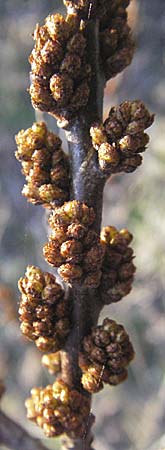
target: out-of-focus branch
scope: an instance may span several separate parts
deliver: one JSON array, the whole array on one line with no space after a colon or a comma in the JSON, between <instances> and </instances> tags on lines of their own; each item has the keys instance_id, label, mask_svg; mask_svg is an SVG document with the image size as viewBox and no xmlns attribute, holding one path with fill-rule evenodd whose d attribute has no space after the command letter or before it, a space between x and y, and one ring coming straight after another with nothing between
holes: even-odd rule
<instances>
[{"instance_id":1,"label":"out-of-focus branch","mask_svg":"<svg viewBox=\"0 0 165 450\"><path fill-rule=\"evenodd\" d=\"M7 416L1 411L0 412L0 446L4 445L9 448L15 450L46 450L46 447L42 445L40 441L30 436L22 427Z\"/></svg>"}]
</instances>

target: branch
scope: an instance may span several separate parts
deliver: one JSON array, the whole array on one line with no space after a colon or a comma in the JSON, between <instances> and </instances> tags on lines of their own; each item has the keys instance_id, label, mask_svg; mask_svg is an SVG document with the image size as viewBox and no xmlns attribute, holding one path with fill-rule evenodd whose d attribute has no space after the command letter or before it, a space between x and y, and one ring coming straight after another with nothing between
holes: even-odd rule
<instances>
[{"instance_id":1,"label":"branch","mask_svg":"<svg viewBox=\"0 0 165 450\"><path fill-rule=\"evenodd\" d=\"M95 229L99 234L101 223L103 190L105 182L104 177L99 169L96 154L93 150L90 137L89 130L92 123L102 117L103 96L104 84L104 77L101 71L99 60L99 41L98 37L99 33L97 20L88 22L87 29L87 44L89 59L92 69L91 91L88 106L84 112L79 114L70 128L66 133L69 146L72 185L71 190L71 199L75 199L85 203L94 208L96 214ZM65 347L61 353L62 373L62 379L67 383L76 386L81 389L80 379L82 375L78 365L78 357L84 336L90 332L92 326L96 325L97 323L101 307L97 289L85 289L81 286L77 288L70 288L70 295L74 304L73 313L73 328L70 334ZM91 450L92 435L90 430L94 420L88 420L88 428L84 439L74 440L65 440L63 449L87 450Z\"/></svg>"},{"instance_id":2,"label":"branch","mask_svg":"<svg viewBox=\"0 0 165 450\"><path fill-rule=\"evenodd\" d=\"M40 440L34 438L29 435L21 426L16 423L2 412L1 410L0 413L0 445L4 445L11 449L16 450L46 450L47 448L41 444Z\"/></svg>"}]
</instances>

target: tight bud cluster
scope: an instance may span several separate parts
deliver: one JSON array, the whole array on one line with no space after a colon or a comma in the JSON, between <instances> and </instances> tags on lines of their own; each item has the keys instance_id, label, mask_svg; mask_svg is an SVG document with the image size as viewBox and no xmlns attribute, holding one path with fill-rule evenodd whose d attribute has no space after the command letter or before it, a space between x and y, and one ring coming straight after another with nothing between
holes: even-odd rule
<instances>
[{"instance_id":1,"label":"tight bud cluster","mask_svg":"<svg viewBox=\"0 0 165 450\"><path fill-rule=\"evenodd\" d=\"M42 204L46 207L52 208L56 205L61 205L69 196L69 186L68 163L67 157L61 148L61 141L59 137L52 132L49 132L44 122L39 123L34 123L32 127L26 130L21 130L16 137L16 141L18 148L16 152L16 158L22 163L22 170L27 182L24 186L22 193L32 204Z\"/></svg>"},{"instance_id":2,"label":"tight bud cluster","mask_svg":"<svg viewBox=\"0 0 165 450\"><path fill-rule=\"evenodd\" d=\"M144 104L138 100L134 101L126 101L115 107L112 107L107 118L103 124L95 124L91 127L90 131L93 146L98 152L98 156L100 167L106 174L124 172L132 172L143 162L140 153L144 152L149 141L149 136L143 131L153 123L154 115L150 114Z\"/></svg>"},{"instance_id":3,"label":"tight bud cluster","mask_svg":"<svg viewBox=\"0 0 165 450\"><path fill-rule=\"evenodd\" d=\"M99 289L101 297L103 304L109 304L113 302L118 302L123 297L129 294L131 290L134 277L134 273L136 269L132 261L134 256L133 255L133 250L129 245L132 240L132 235L127 229L123 229L119 232L116 228L111 226L107 226L102 229L101 234L101 241L105 246L105 254L103 262L102 271L102 275Z\"/></svg>"},{"instance_id":4,"label":"tight bud cluster","mask_svg":"<svg viewBox=\"0 0 165 450\"><path fill-rule=\"evenodd\" d=\"M87 287L96 287L99 285L101 276L101 268L104 255L104 246L100 243L100 239L96 232L91 229L95 219L95 214L93 209L78 201L74 200L66 203L61 207L56 209L50 217L49 222L53 232L49 238L49 242L44 247L44 256L48 263L56 267L59 267L59 272L64 281L74 284L82 284Z\"/></svg>"},{"instance_id":5,"label":"tight bud cluster","mask_svg":"<svg viewBox=\"0 0 165 450\"><path fill-rule=\"evenodd\" d=\"M91 76L91 68L86 59L86 39L80 27L80 21L76 14L67 15L66 20L61 14L52 14L47 17L43 26L37 25L34 34L34 38L36 42L35 46L30 56L29 60L31 64L31 77L32 83L30 89L32 103L34 108L51 113L57 118L61 119L64 117L68 118L75 114L78 110L87 104L89 95L89 83Z\"/></svg>"},{"instance_id":6,"label":"tight bud cluster","mask_svg":"<svg viewBox=\"0 0 165 450\"><path fill-rule=\"evenodd\" d=\"M28 266L24 277L19 280L18 286L22 295L19 310L21 325L21 331L27 338L34 341L39 350L46 352L52 351L56 351L62 348L69 333L71 328L70 317L70 306L68 302L64 297L64 292L61 286L56 282L56 278L51 274L46 272L42 272L38 267L32 266Z\"/></svg>"},{"instance_id":7,"label":"tight bud cluster","mask_svg":"<svg viewBox=\"0 0 165 450\"><path fill-rule=\"evenodd\" d=\"M90 404L88 398L75 389L70 387L61 380L57 380L51 385L49 385L45 388L34 388L31 392L31 397L26 400L25 405L27 409L27 415L29 419L33 421L42 428L47 437L52 437L58 436L64 433L73 438L80 438L84 435L88 418L90 413Z\"/></svg>"},{"instance_id":8,"label":"tight bud cluster","mask_svg":"<svg viewBox=\"0 0 165 450\"><path fill-rule=\"evenodd\" d=\"M99 0L95 1L87 0L64 0L64 3L68 10L77 13L78 16L85 21L97 17L100 21L100 50L102 61L103 69L107 80L113 77L126 68L131 63L134 51L134 43L131 37L131 30L127 23L127 14L126 10L131 0L112 0L111 2L108 0Z\"/></svg>"},{"instance_id":9,"label":"tight bud cluster","mask_svg":"<svg viewBox=\"0 0 165 450\"><path fill-rule=\"evenodd\" d=\"M85 337L83 343L83 352L79 361L80 366L83 373L81 382L85 390L91 393L99 392L103 387L103 383L106 383L110 385L116 385L127 379L127 367L134 356L134 351L128 335L123 326L110 319L106 318L101 326L97 326L93 328L91 334Z\"/></svg>"},{"instance_id":10,"label":"tight bud cluster","mask_svg":"<svg viewBox=\"0 0 165 450\"><path fill-rule=\"evenodd\" d=\"M130 2L130 0L112 0L112 2L107 1L105 10L102 16L100 24L100 47L103 67L106 79L107 80L115 76L127 67L131 62L133 57L134 51L134 43L131 36L131 31L128 25L127 20L127 14L126 9Z\"/></svg>"}]
</instances>

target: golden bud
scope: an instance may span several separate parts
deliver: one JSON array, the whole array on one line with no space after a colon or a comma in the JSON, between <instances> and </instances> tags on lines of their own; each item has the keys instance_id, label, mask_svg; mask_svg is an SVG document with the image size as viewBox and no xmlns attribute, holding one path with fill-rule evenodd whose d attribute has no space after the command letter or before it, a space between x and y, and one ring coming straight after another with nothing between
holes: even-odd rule
<instances>
[{"instance_id":1,"label":"golden bud","mask_svg":"<svg viewBox=\"0 0 165 450\"><path fill-rule=\"evenodd\" d=\"M51 14L53 15L49 15L45 20L45 25L50 36L54 41L63 41L67 40L69 36L70 30L69 24L65 21L64 17L60 14Z\"/></svg>"},{"instance_id":2,"label":"golden bud","mask_svg":"<svg viewBox=\"0 0 165 450\"><path fill-rule=\"evenodd\" d=\"M48 354L43 355L42 359L41 360L42 364L48 369L51 374L55 374L59 372L60 372L61 368L61 362L60 353L58 352L54 353L51 353L47 355Z\"/></svg>"},{"instance_id":3,"label":"golden bud","mask_svg":"<svg viewBox=\"0 0 165 450\"><path fill-rule=\"evenodd\" d=\"M111 165L113 166L117 166L119 162L119 155L115 147L116 146L113 146L107 142L102 144L101 144L100 148L99 146L98 155L100 162L101 160L106 161L106 163Z\"/></svg>"},{"instance_id":4,"label":"golden bud","mask_svg":"<svg viewBox=\"0 0 165 450\"><path fill-rule=\"evenodd\" d=\"M94 148L98 149L100 146L102 144L107 142L107 138L106 133L102 124L96 123L90 129L90 134L92 138L92 143L94 147Z\"/></svg>"},{"instance_id":5,"label":"golden bud","mask_svg":"<svg viewBox=\"0 0 165 450\"><path fill-rule=\"evenodd\" d=\"M50 80L50 89L52 93L53 97L57 103L61 106L63 106L67 105L68 102L72 95L73 91L73 82L71 78L66 74L56 74L52 76Z\"/></svg>"},{"instance_id":6,"label":"golden bud","mask_svg":"<svg viewBox=\"0 0 165 450\"><path fill-rule=\"evenodd\" d=\"M96 378L91 374L87 371L82 375L81 382L83 386L84 389L91 393L96 393L103 389L103 385L102 381L98 378Z\"/></svg>"}]
</instances>

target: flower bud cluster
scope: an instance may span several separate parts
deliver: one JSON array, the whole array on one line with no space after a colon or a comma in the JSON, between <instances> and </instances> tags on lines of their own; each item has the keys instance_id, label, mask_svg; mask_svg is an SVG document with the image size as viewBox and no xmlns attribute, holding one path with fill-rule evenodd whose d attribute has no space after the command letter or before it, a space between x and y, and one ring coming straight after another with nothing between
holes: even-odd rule
<instances>
[{"instance_id":1,"label":"flower bud cluster","mask_svg":"<svg viewBox=\"0 0 165 450\"><path fill-rule=\"evenodd\" d=\"M107 80L113 77L123 70L131 63L134 51L134 43L131 37L131 30L127 23L127 14L126 10L131 0L112 0L111 2L108 0L99 0L95 1L89 0L64 0L64 4L68 9L68 11L72 11L77 13L79 17L85 20L89 20L96 16L100 21L100 50L104 72Z\"/></svg>"},{"instance_id":2,"label":"flower bud cluster","mask_svg":"<svg viewBox=\"0 0 165 450\"><path fill-rule=\"evenodd\" d=\"M64 297L64 292L61 286L56 282L56 278L51 274L46 272L42 272L38 267L32 266L28 266L24 277L19 280L18 286L22 295L19 310L21 325L21 331L27 338L34 341L39 350L46 352L52 351L56 351L62 348L69 333L71 328L70 317L70 306L68 302Z\"/></svg>"},{"instance_id":3,"label":"flower bud cluster","mask_svg":"<svg viewBox=\"0 0 165 450\"><path fill-rule=\"evenodd\" d=\"M134 277L134 273L136 269L132 261L134 256L133 255L133 250L129 245L132 240L132 236L130 232L126 229L122 229L121 231L117 231L116 227L108 226L102 229L101 234L101 241L105 246L105 254L103 262L102 271L102 275L99 289L101 297L103 304L109 304L113 302L117 302L130 293Z\"/></svg>"},{"instance_id":4,"label":"flower bud cluster","mask_svg":"<svg viewBox=\"0 0 165 450\"><path fill-rule=\"evenodd\" d=\"M116 385L127 379L127 367L134 356L134 351L128 335L123 326L110 319L106 318L101 326L97 326L93 328L91 334L85 337L83 343L83 352L80 358L79 363L83 373L81 381L84 389L91 393L99 392L103 387L103 383L106 383L110 385Z\"/></svg>"},{"instance_id":5,"label":"flower bud cluster","mask_svg":"<svg viewBox=\"0 0 165 450\"><path fill-rule=\"evenodd\" d=\"M98 155L100 167L106 174L124 172L128 173L132 172L143 162L140 153L144 152L149 141L149 136L143 131L153 123L154 115L149 113L143 102L136 100L134 101L126 101L115 107L112 107L106 120L103 125L98 123L95 124L91 127L90 132L92 139L92 143L94 147L98 152Z\"/></svg>"},{"instance_id":6,"label":"flower bud cluster","mask_svg":"<svg viewBox=\"0 0 165 450\"><path fill-rule=\"evenodd\" d=\"M61 361L60 352L56 352L54 353L44 354L42 357L42 362L43 366L45 366L51 374L56 374L60 372L61 370Z\"/></svg>"},{"instance_id":7,"label":"flower bud cluster","mask_svg":"<svg viewBox=\"0 0 165 450\"><path fill-rule=\"evenodd\" d=\"M92 228L95 218L94 210L83 203L75 200L74 201L66 202L62 207L56 208L50 217L49 222L53 232L49 238L49 242L44 247L44 256L48 263L56 267L59 267L59 273L63 279L65 281L71 284L83 284L84 286L93 288L99 286L101 275L101 268L105 250L103 245L100 242L100 238Z\"/></svg>"},{"instance_id":8,"label":"flower bud cluster","mask_svg":"<svg viewBox=\"0 0 165 450\"><path fill-rule=\"evenodd\" d=\"M37 25L33 35L36 42L35 46L30 56L29 60L31 64L31 79L32 83L30 89L31 98L33 107L53 114L56 118L71 117L81 108L87 104L89 95L89 83L91 76L91 68L86 59L86 39L80 27L80 21L75 13L67 15L66 20L61 14L52 14L47 17L43 26Z\"/></svg>"},{"instance_id":9,"label":"flower bud cluster","mask_svg":"<svg viewBox=\"0 0 165 450\"><path fill-rule=\"evenodd\" d=\"M126 9L130 1L128 0L125 1L121 0L112 0L112 2L106 2L106 6L105 11L103 11L102 19L100 23L100 49L105 76L107 80L115 76L127 67L131 62L133 57L134 51L134 44L133 40L131 36L131 31L128 25L127 20L127 14Z\"/></svg>"},{"instance_id":10,"label":"flower bud cluster","mask_svg":"<svg viewBox=\"0 0 165 450\"><path fill-rule=\"evenodd\" d=\"M34 123L32 127L26 130L21 130L16 137L16 141L18 148L16 152L16 158L22 163L22 170L27 182L24 186L22 193L32 204L43 204L43 206L51 208L57 205L61 205L69 196L69 183L68 164L67 157L61 148L61 141L59 137L52 132L48 131L45 122L37 122L39 123Z\"/></svg>"},{"instance_id":11,"label":"flower bud cluster","mask_svg":"<svg viewBox=\"0 0 165 450\"><path fill-rule=\"evenodd\" d=\"M31 391L31 397L26 400L25 405L27 409L27 417L38 424L43 430L47 437L54 437L65 433L73 438L80 438L84 435L88 418L90 411L90 406L89 399L75 389L70 387L61 380L57 380L51 385L49 385L45 388L33 388Z\"/></svg>"}]
</instances>

